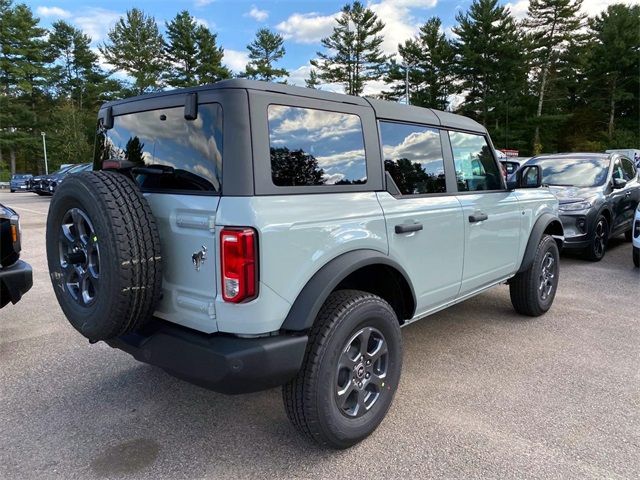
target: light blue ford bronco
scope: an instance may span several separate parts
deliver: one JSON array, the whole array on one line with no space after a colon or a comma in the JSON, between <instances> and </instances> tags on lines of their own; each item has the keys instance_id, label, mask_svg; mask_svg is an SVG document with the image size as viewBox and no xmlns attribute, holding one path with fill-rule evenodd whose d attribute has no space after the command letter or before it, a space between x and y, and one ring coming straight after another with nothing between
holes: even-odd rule
<instances>
[{"instance_id":1,"label":"light blue ford bronco","mask_svg":"<svg viewBox=\"0 0 640 480\"><path fill-rule=\"evenodd\" d=\"M556 198L540 184L540 170L535 166L522 168L515 182L507 184L486 129L471 119L445 112L301 88L244 80L230 80L203 87L158 93L104 104L99 113L94 170L68 177L52 198L47 227L48 263L56 296L70 323L92 342L102 341L185 380L224 393L251 392L282 385L286 413L296 428L321 444L346 449L369 435L383 419L399 385L403 354L400 327L507 282L514 308L523 315L538 316L551 308L559 278L559 249L564 237Z\"/></svg>"}]
</instances>

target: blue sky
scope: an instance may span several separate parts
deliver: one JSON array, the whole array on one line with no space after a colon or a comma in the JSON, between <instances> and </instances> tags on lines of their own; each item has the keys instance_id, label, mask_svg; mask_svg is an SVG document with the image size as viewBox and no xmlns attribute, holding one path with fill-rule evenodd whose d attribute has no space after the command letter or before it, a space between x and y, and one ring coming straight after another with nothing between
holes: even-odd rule
<instances>
[{"instance_id":1,"label":"blue sky","mask_svg":"<svg viewBox=\"0 0 640 480\"><path fill-rule=\"evenodd\" d=\"M92 0L22 0L34 10L45 26L59 19L64 19L81 28L94 39L94 44L104 41L106 32L125 11L135 6L154 16L160 27L164 30L164 24L179 11L185 9L217 33L219 44L225 48L225 63L235 71L242 70L246 62L246 46L252 39L257 29L266 26L281 33L285 38L286 55L281 64L291 72L290 83L303 84L309 69L308 62L320 47L319 39L331 32L334 17L346 1L324 0L272 0L262 1L240 0L175 0L170 2L154 0L112 0L108 2ZM472 0L364 0L386 24L384 49L390 53L394 52L398 43L413 35L421 24L431 16L440 16L445 32L450 35L450 29L455 23L455 16L458 11L467 9ZM583 9L588 13L594 14L615 0L584 0ZM513 0L501 2L509 5L515 16L522 17L526 12L528 0ZM640 0L622 0L626 3L638 3ZM381 86L371 84L370 89L375 90Z\"/></svg>"}]
</instances>

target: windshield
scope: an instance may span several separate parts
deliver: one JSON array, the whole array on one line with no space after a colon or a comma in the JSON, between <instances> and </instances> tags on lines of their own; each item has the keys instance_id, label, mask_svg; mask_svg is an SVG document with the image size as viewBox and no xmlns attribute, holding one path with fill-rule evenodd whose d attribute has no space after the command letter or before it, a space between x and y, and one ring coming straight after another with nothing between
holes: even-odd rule
<instances>
[{"instance_id":1,"label":"windshield","mask_svg":"<svg viewBox=\"0 0 640 480\"><path fill-rule=\"evenodd\" d=\"M537 159L527 163L533 165L539 165L542 169L542 183L548 185L582 187L594 187L603 185L606 182L610 160L605 157L547 157L549 158Z\"/></svg>"},{"instance_id":2,"label":"windshield","mask_svg":"<svg viewBox=\"0 0 640 480\"><path fill-rule=\"evenodd\" d=\"M78 173L76 172L82 171L86 168L88 164L78 164L80 165L76 165L69 169L68 172L69 174L74 173Z\"/></svg>"}]
</instances>

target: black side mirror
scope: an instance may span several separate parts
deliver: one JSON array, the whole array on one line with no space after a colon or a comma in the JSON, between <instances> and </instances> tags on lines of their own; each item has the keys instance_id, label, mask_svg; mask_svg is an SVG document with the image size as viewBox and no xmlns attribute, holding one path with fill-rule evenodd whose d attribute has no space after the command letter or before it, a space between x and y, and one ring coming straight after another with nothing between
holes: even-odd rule
<instances>
[{"instance_id":1,"label":"black side mirror","mask_svg":"<svg viewBox=\"0 0 640 480\"><path fill-rule=\"evenodd\" d=\"M542 184L542 174L541 167L537 165L527 165L518 170L515 175L515 179L507 182L508 189L511 190L518 188L539 188Z\"/></svg>"},{"instance_id":2,"label":"black side mirror","mask_svg":"<svg viewBox=\"0 0 640 480\"><path fill-rule=\"evenodd\" d=\"M613 188L616 189L620 189L624 188L627 184L627 181L623 179L619 178L613 178Z\"/></svg>"}]
</instances>

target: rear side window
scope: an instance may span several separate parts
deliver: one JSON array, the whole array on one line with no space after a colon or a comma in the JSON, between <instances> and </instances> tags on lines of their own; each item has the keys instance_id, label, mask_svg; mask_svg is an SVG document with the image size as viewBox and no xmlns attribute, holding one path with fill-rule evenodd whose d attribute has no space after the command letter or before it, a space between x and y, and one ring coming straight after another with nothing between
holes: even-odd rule
<instances>
[{"instance_id":1,"label":"rear side window","mask_svg":"<svg viewBox=\"0 0 640 480\"><path fill-rule=\"evenodd\" d=\"M138 167L147 167L147 171L141 170L135 175L137 181L143 189L149 191L220 192L222 175L222 107L214 103L199 105L197 119L192 121L184 119L184 106L121 115L114 118L114 128L107 130L99 129L96 150L97 161L98 165L107 160L126 160Z\"/></svg>"},{"instance_id":2,"label":"rear side window","mask_svg":"<svg viewBox=\"0 0 640 480\"><path fill-rule=\"evenodd\" d=\"M498 190L502 189L501 174L487 141L484 136L460 132L450 131L449 133L454 159L458 191L471 191Z\"/></svg>"},{"instance_id":3,"label":"rear side window","mask_svg":"<svg viewBox=\"0 0 640 480\"><path fill-rule=\"evenodd\" d=\"M268 113L271 171L273 184L281 187L294 186L343 185L365 184L367 180L366 162L362 124L359 115L314 109L276 105L269 105Z\"/></svg>"},{"instance_id":4,"label":"rear side window","mask_svg":"<svg viewBox=\"0 0 640 480\"><path fill-rule=\"evenodd\" d=\"M380 133L382 143L385 169L391 176L402 194L407 195L438 193L446 193L446 186L443 155L439 130L422 126L382 121L380 125Z\"/></svg>"}]
</instances>

